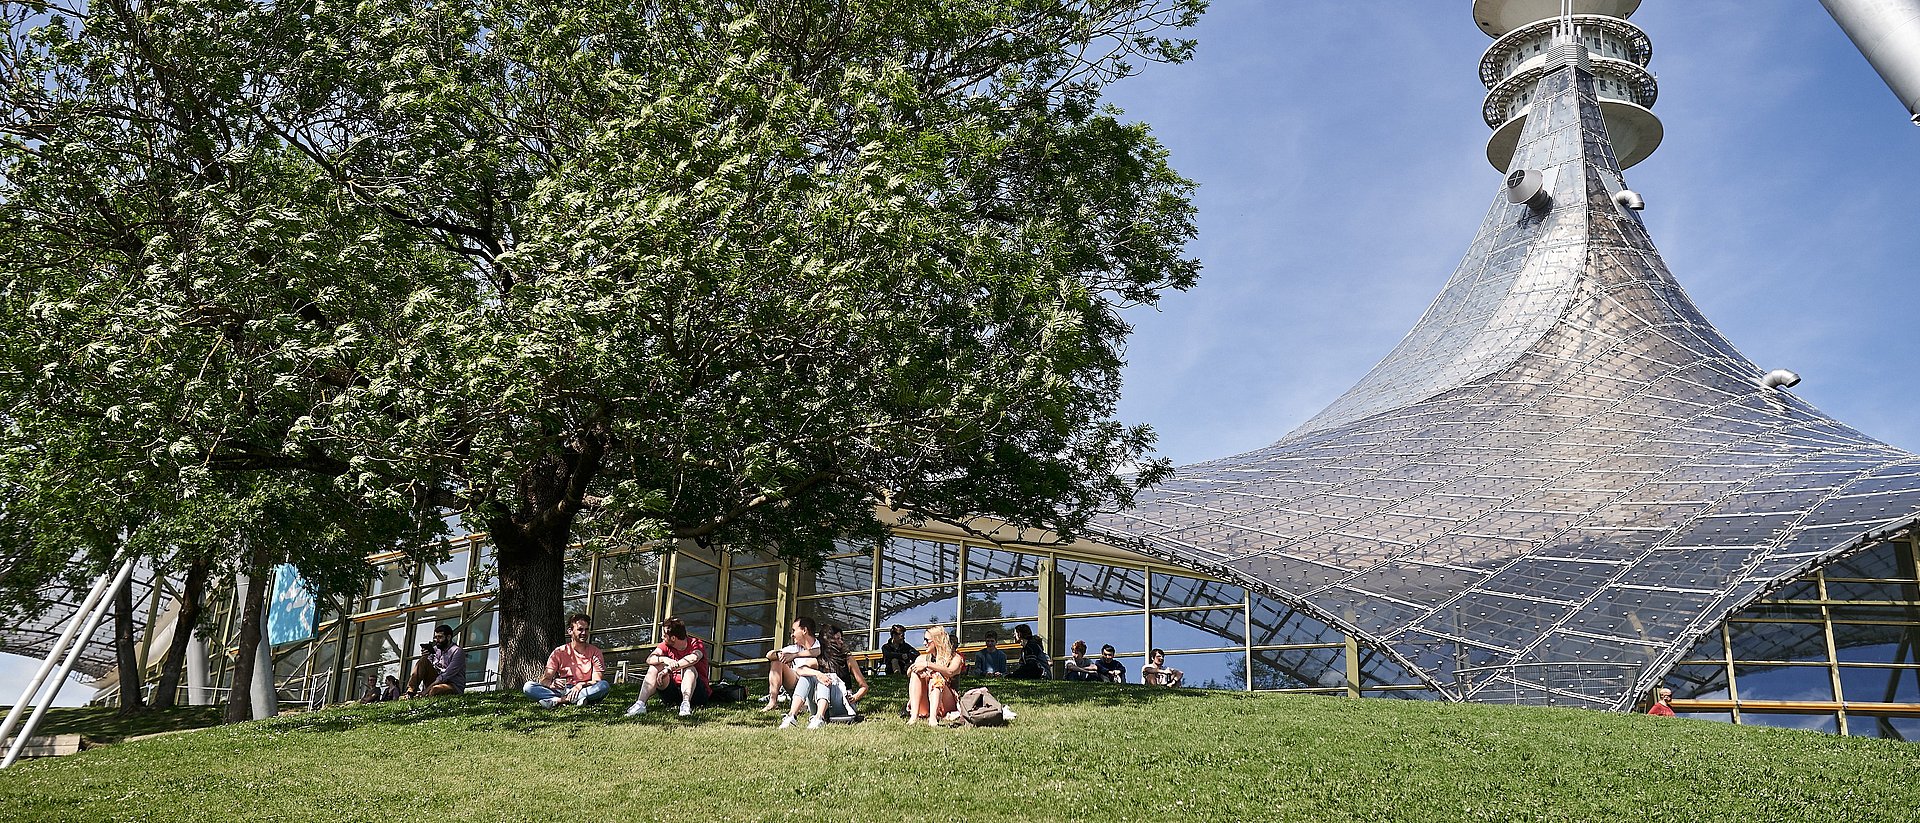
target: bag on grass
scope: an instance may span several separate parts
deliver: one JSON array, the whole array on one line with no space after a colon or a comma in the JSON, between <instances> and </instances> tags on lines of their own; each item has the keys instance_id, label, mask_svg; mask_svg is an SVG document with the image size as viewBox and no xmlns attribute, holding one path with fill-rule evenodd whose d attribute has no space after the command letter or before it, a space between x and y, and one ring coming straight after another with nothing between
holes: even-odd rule
<instances>
[{"instance_id":1,"label":"bag on grass","mask_svg":"<svg viewBox=\"0 0 1920 823\"><path fill-rule=\"evenodd\" d=\"M958 703L958 711L961 721L970 726L1005 726L1008 718L1005 706L985 688L973 688L960 696Z\"/></svg>"},{"instance_id":2,"label":"bag on grass","mask_svg":"<svg viewBox=\"0 0 1920 823\"><path fill-rule=\"evenodd\" d=\"M745 686L739 682L722 680L714 683L711 688L711 695L714 702L721 703L740 702L745 700L747 692Z\"/></svg>"}]
</instances>

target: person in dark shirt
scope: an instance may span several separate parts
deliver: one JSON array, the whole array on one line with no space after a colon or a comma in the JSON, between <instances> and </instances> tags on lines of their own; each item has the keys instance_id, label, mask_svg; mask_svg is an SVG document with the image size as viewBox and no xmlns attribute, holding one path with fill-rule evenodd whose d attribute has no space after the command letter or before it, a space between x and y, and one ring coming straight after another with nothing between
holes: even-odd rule
<instances>
[{"instance_id":1,"label":"person in dark shirt","mask_svg":"<svg viewBox=\"0 0 1920 823\"><path fill-rule=\"evenodd\" d=\"M1019 624L1014 628L1015 638L1020 647L1018 664L1010 672L1009 676L1020 679L1052 679L1052 662L1050 656L1046 653L1043 641L1039 636L1035 635L1027 624Z\"/></svg>"},{"instance_id":2,"label":"person in dark shirt","mask_svg":"<svg viewBox=\"0 0 1920 823\"><path fill-rule=\"evenodd\" d=\"M1110 683L1126 683L1126 670L1124 664L1115 658L1116 650L1112 645L1106 644L1101 647L1101 657L1094 661L1094 667L1099 677Z\"/></svg>"},{"instance_id":3,"label":"person in dark shirt","mask_svg":"<svg viewBox=\"0 0 1920 823\"><path fill-rule=\"evenodd\" d=\"M985 648L974 659L975 670L977 674L990 677L1003 677L1008 675L1008 661L1006 653L999 648L999 640L997 632L988 631L985 635Z\"/></svg>"},{"instance_id":4,"label":"person in dark shirt","mask_svg":"<svg viewBox=\"0 0 1920 823\"><path fill-rule=\"evenodd\" d=\"M919 655L919 651L906 641L906 629L901 625L896 624L889 629L889 640L881 646L883 668L887 675L903 675Z\"/></svg>"}]
</instances>

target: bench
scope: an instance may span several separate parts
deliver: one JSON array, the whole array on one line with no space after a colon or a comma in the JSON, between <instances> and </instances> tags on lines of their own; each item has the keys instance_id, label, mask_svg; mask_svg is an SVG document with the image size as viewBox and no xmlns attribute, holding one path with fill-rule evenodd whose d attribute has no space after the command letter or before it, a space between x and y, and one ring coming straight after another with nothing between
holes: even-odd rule
<instances>
[{"instance_id":1,"label":"bench","mask_svg":"<svg viewBox=\"0 0 1920 823\"><path fill-rule=\"evenodd\" d=\"M20 758L39 758L72 755L87 747L87 740L80 734L65 734L64 735L38 736L28 738L20 753ZM10 738L5 743L6 749L10 749L16 738Z\"/></svg>"}]
</instances>

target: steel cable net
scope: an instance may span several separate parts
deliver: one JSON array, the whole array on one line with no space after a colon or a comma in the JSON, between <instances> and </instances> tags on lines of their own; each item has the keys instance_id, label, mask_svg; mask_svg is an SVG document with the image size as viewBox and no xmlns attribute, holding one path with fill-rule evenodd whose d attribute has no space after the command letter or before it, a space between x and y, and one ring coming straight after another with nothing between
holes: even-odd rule
<instances>
[{"instance_id":1,"label":"steel cable net","mask_svg":"<svg viewBox=\"0 0 1920 823\"><path fill-rule=\"evenodd\" d=\"M1350 391L1279 443L1259 450L1186 467L1130 510L1100 523L1108 538L1300 602L1406 663L1449 699L1626 708L1701 636L1751 599L1820 563L1864 545L1920 512L1920 459L1838 423L1789 393L1761 386L1762 374L1703 317L1665 267L1637 215L1612 199L1624 186L1606 134L1592 75L1568 63L1544 79L1511 168L1541 171L1552 201L1545 209L1496 199L1460 267L1406 339Z\"/></svg>"},{"instance_id":2,"label":"steel cable net","mask_svg":"<svg viewBox=\"0 0 1920 823\"><path fill-rule=\"evenodd\" d=\"M40 593L46 606L31 613L23 619L11 617L0 621L0 652L32 658L44 659L72 620L88 592L87 586L75 587L62 584L49 587ZM117 666L114 642L114 621L110 610L86 641L73 670L96 682ZM128 585L133 587L135 638L144 636L152 587L152 574L143 567L137 567Z\"/></svg>"}]
</instances>

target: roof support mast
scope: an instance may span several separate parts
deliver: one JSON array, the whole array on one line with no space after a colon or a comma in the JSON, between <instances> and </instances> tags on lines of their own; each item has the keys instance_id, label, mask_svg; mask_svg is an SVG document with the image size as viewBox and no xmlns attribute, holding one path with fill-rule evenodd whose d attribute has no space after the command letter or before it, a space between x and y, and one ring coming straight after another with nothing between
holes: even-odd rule
<instances>
[{"instance_id":1,"label":"roof support mast","mask_svg":"<svg viewBox=\"0 0 1920 823\"><path fill-rule=\"evenodd\" d=\"M1914 123L1920 126L1920 0L1821 0L1823 5L1906 108Z\"/></svg>"}]
</instances>

